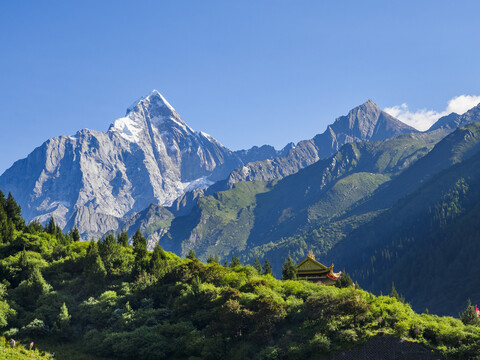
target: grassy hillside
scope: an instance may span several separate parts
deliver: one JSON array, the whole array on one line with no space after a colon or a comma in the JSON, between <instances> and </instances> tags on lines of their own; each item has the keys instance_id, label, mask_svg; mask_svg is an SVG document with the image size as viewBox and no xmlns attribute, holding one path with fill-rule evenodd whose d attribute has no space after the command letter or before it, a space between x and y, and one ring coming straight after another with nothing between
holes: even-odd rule
<instances>
[{"instance_id":1,"label":"grassy hillside","mask_svg":"<svg viewBox=\"0 0 480 360\"><path fill-rule=\"evenodd\" d=\"M35 348L29 351L29 342L26 346L22 343L16 342L15 347L12 347L9 342L5 337L0 337L0 359L5 360L16 360L39 359L50 359L52 358L49 353L46 353Z\"/></svg>"}]
</instances>

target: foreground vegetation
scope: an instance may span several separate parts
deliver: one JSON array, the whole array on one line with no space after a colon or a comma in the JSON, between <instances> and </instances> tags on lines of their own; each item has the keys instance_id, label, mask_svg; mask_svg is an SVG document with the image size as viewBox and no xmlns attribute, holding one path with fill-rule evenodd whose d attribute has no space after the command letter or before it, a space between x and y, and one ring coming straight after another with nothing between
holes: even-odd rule
<instances>
[{"instance_id":1,"label":"foreground vegetation","mask_svg":"<svg viewBox=\"0 0 480 360\"><path fill-rule=\"evenodd\" d=\"M101 242L80 242L76 229L64 235L51 219L45 229L37 223L25 224L20 215L20 210L11 196L6 199L0 192L0 326L7 339L14 338L26 344L33 341L43 349L54 351L57 359L113 358L118 359L226 359L305 359L350 348L380 334L406 338L418 342L448 358L473 358L480 350L480 328L475 314L468 312L463 317L465 324L459 319L416 313L398 297L376 296L352 286L342 288L322 286L302 281L276 279L258 266L241 266L237 257L232 261L233 267L221 265L212 257L207 265L199 261L192 251L187 259L182 259L158 246L151 252L147 251L145 239L139 231L133 237L131 246L125 232L116 237L109 235ZM9 358L43 358L37 350L23 356L23 348L10 349L8 345L3 348L8 359L12 351L19 352Z\"/></svg>"}]
</instances>

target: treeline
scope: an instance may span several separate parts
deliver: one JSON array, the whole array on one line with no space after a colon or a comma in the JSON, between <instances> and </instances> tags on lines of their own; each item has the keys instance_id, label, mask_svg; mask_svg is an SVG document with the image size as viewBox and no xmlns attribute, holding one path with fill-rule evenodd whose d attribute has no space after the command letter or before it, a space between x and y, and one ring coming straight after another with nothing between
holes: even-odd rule
<instances>
[{"instance_id":1,"label":"treeline","mask_svg":"<svg viewBox=\"0 0 480 360\"><path fill-rule=\"evenodd\" d=\"M235 254L227 263L220 264L218 257L212 256L206 264L199 261L193 252L184 260L158 246L148 252L145 238L139 231L129 240L126 234L108 235L102 241L76 242L75 230L63 235L52 219L45 228L36 223L26 225L21 219L19 206L15 207L14 200L2 199L2 240L0 244L0 329L7 338L21 339L25 344L33 341L45 350L58 349L54 358L71 360L84 358L141 359L304 359L344 350L378 335L389 335L415 340L449 358L469 358L480 350L480 326L465 325L458 319L415 314L409 306L395 297L385 296L376 297L347 283L341 288L318 285L304 281L276 280L268 263L243 266ZM293 261L288 257L284 263L283 278L295 278Z\"/></svg>"}]
</instances>

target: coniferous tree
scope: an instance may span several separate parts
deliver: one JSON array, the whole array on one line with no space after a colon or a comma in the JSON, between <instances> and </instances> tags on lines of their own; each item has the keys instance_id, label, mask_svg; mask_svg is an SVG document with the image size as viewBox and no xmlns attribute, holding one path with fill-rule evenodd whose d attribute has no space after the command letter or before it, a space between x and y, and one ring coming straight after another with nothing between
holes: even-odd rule
<instances>
[{"instance_id":1,"label":"coniferous tree","mask_svg":"<svg viewBox=\"0 0 480 360\"><path fill-rule=\"evenodd\" d=\"M344 288L348 287L353 286L353 281L348 273L347 274L345 270L343 270L341 275L339 279L336 280L335 286L339 288Z\"/></svg>"},{"instance_id":2,"label":"coniferous tree","mask_svg":"<svg viewBox=\"0 0 480 360\"><path fill-rule=\"evenodd\" d=\"M157 244L154 249L150 260L150 272L155 275L159 276L164 269L165 265L166 256L165 252L162 247L158 244Z\"/></svg>"},{"instance_id":3,"label":"coniferous tree","mask_svg":"<svg viewBox=\"0 0 480 360\"><path fill-rule=\"evenodd\" d=\"M133 248L133 252L135 257L134 264L134 269L137 274L141 273L142 271L147 270L148 263L148 259L147 257L148 253L147 248L147 243L146 239L140 231L141 230L137 230L134 235L132 239Z\"/></svg>"},{"instance_id":4,"label":"coniferous tree","mask_svg":"<svg viewBox=\"0 0 480 360\"><path fill-rule=\"evenodd\" d=\"M273 275L273 271L272 264L267 260L269 259L265 259L263 270L263 274L266 275L268 274Z\"/></svg>"},{"instance_id":5,"label":"coniferous tree","mask_svg":"<svg viewBox=\"0 0 480 360\"><path fill-rule=\"evenodd\" d=\"M54 325L54 330L55 330L59 333L61 337L65 339L69 337L68 336L70 331L70 324L71 316L68 311L68 309L65 303L65 301L60 308L60 311L57 317L56 321Z\"/></svg>"},{"instance_id":6,"label":"coniferous tree","mask_svg":"<svg viewBox=\"0 0 480 360\"><path fill-rule=\"evenodd\" d=\"M223 265L224 267L228 267L228 258L225 258L224 264Z\"/></svg>"},{"instance_id":7,"label":"coniferous tree","mask_svg":"<svg viewBox=\"0 0 480 360\"><path fill-rule=\"evenodd\" d=\"M297 269L290 256L288 256L288 257L285 261L283 266L282 267L282 280L296 280L297 278Z\"/></svg>"},{"instance_id":8,"label":"coniferous tree","mask_svg":"<svg viewBox=\"0 0 480 360\"><path fill-rule=\"evenodd\" d=\"M480 321L475 308L472 304L470 299L467 300L467 305L464 311L459 316L461 321L466 325L475 325L479 326L480 325Z\"/></svg>"},{"instance_id":9,"label":"coniferous tree","mask_svg":"<svg viewBox=\"0 0 480 360\"><path fill-rule=\"evenodd\" d=\"M237 254L237 250L236 252L235 250L234 255L230 264L230 267L234 267L242 265L241 264L241 262Z\"/></svg>"},{"instance_id":10,"label":"coniferous tree","mask_svg":"<svg viewBox=\"0 0 480 360\"><path fill-rule=\"evenodd\" d=\"M71 229L70 234L71 237L73 241L78 242L76 241L80 241L80 234L78 229L75 225L75 227Z\"/></svg>"},{"instance_id":11,"label":"coniferous tree","mask_svg":"<svg viewBox=\"0 0 480 360\"><path fill-rule=\"evenodd\" d=\"M26 230L31 234L34 234L39 233L44 231L44 228L38 220L32 220L28 225Z\"/></svg>"},{"instance_id":12,"label":"coniferous tree","mask_svg":"<svg viewBox=\"0 0 480 360\"><path fill-rule=\"evenodd\" d=\"M8 221L4 208L0 206L0 243L6 242L6 230L8 225Z\"/></svg>"},{"instance_id":13,"label":"coniferous tree","mask_svg":"<svg viewBox=\"0 0 480 360\"><path fill-rule=\"evenodd\" d=\"M0 212L2 209L6 212L7 203L6 200L4 193L0 190Z\"/></svg>"},{"instance_id":14,"label":"coniferous tree","mask_svg":"<svg viewBox=\"0 0 480 360\"><path fill-rule=\"evenodd\" d=\"M9 194L6 201L6 209L7 217L12 220L12 221L14 225L17 230L23 230L25 226L25 223L21 215L21 209L14 199L11 193L9 193Z\"/></svg>"},{"instance_id":15,"label":"coniferous tree","mask_svg":"<svg viewBox=\"0 0 480 360\"><path fill-rule=\"evenodd\" d=\"M122 246L124 247L128 247L129 246L128 242L129 238L128 235L126 231L122 231L118 236L117 239L117 243Z\"/></svg>"},{"instance_id":16,"label":"coniferous tree","mask_svg":"<svg viewBox=\"0 0 480 360\"><path fill-rule=\"evenodd\" d=\"M20 280L23 280L28 279L32 272L32 267L28 259L25 249L24 248L20 255L19 261L19 265L21 269L21 273L19 275Z\"/></svg>"},{"instance_id":17,"label":"coniferous tree","mask_svg":"<svg viewBox=\"0 0 480 360\"><path fill-rule=\"evenodd\" d=\"M56 227L55 221L53 217L53 215L52 214L49 221L46 225L45 228L45 232L46 232L52 235L55 235Z\"/></svg>"},{"instance_id":18,"label":"coniferous tree","mask_svg":"<svg viewBox=\"0 0 480 360\"><path fill-rule=\"evenodd\" d=\"M98 246L97 242L92 240L89 245L85 258L84 266L84 270L86 274L88 279L93 282L97 281L100 286L107 273L99 252Z\"/></svg>"},{"instance_id":19,"label":"coniferous tree","mask_svg":"<svg viewBox=\"0 0 480 360\"><path fill-rule=\"evenodd\" d=\"M208 264L215 263L219 264L220 260L219 256L218 254L212 255L210 254L207 260L207 262Z\"/></svg>"},{"instance_id":20,"label":"coniferous tree","mask_svg":"<svg viewBox=\"0 0 480 360\"><path fill-rule=\"evenodd\" d=\"M403 303L405 302L405 298L398 293L395 287L393 281L392 283L392 289L390 295L390 296L395 298L401 302Z\"/></svg>"},{"instance_id":21,"label":"coniferous tree","mask_svg":"<svg viewBox=\"0 0 480 360\"><path fill-rule=\"evenodd\" d=\"M254 267L258 274L262 274L262 267L260 262L256 256L253 264L253 268Z\"/></svg>"},{"instance_id":22,"label":"coniferous tree","mask_svg":"<svg viewBox=\"0 0 480 360\"><path fill-rule=\"evenodd\" d=\"M32 307L36 302L40 296L49 292L53 288L45 280L38 266L33 266L32 270L27 279L21 282L17 289L20 289L21 298L16 301L20 301L21 305L28 307Z\"/></svg>"},{"instance_id":23,"label":"coniferous tree","mask_svg":"<svg viewBox=\"0 0 480 360\"><path fill-rule=\"evenodd\" d=\"M186 258L192 260L193 260L197 259L195 251L192 249L190 249L188 253Z\"/></svg>"},{"instance_id":24,"label":"coniferous tree","mask_svg":"<svg viewBox=\"0 0 480 360\"><path fill-rule=\"evenodd\" d=\"M106 270L110 276L113 272L115 267L115 263L118 259L120 254L120 250L115 238L112 234L108 234L104 239L103 242L99 243L99 252L103 262Z\"/></svg>"},{"instance_id":25,"label":"coniferous tree","mask_svg":"<svg viewBox=\"0 0 480 360\"><path fill-rule=\"evenodd\" d=\"M65 238L65 237L61 229L55 222L53 215L51 215L50 219L45 228L45 232L55 236L58 241L62 244L66 245Z\"/></svg>"}]
</instances>

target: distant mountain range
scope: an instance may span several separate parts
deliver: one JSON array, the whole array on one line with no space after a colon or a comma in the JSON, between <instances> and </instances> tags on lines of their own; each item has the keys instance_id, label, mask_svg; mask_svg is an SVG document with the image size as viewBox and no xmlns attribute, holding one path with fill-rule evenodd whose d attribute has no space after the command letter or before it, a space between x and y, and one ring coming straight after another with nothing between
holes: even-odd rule
<instances>
[{"instance_id":1,"label":"distant mountain range","mask_svg":"<svg viewBox=\"0 0 480 360\"><path fill-rule=\"evenodd\" d=\"M53 216L58 224L65 230L77 225L84 237L101 236L108 231L117 229L122 218L144 209L152 203L170 205L177 197L190 190L205 187L227 177L232 170L248 162L276 157L282 153L269 146L255 147L249 150L233 152L205 133L195 131L186 125L171 105L156 90L129 108L125 117L116 120L106 133L87 129L82 130L73 136L62 136L48 140L34 151L25 159L18 161L0 177L0 188L15 195L22 208L24 217L28 220L37 219L44 222Z\"/></svg>"},{"instance_id":2,"label":"distant mountain range","mask_svg":"<svg viewBox=\"0 0 480 360\"><path fill-rule=\"evenodd\" d=\"M476 250L479 234L475 219L478 214L480 141L480 104L464 114L451 114L440 119L427 132L419 132L382 111L370 100L338 118L323 133L280 150L265 145L247 150L231 151L207 134L191 130L159 92L154 91L128 109L125 117L115 121L106 133L85 129L72 136L62 136L48 140L25 159L18 161L0 177L0 190L12 193L21 206L25 219L46 222L52 215L64 230L77 226L84 239L125 230L131 235L139 228L146 236L151 249L158 241L167 250L184 255L192 248L203 261L215 254L229 259L236 251L244 263L268 257L277 273L288 254L297 262L312 248L323 263L334 261L369 290L388 292L393 282L418 311L427 306L433 312L453 314L463 307L466 297L480 297L480 277L475 265L476 258L468 249ZM446 300L440 296L445 286L456 293ZM457 284L462 278L469 282L459 291ZM417 287L429 287L428 291L418 291Z\"/></svg>"},{"instance_id":3,"label":"distant mountain range","mask_svg":"<svg viewBox=\"0 0 480 360\"><path fill-rule=\"evenodd\" d=\"M128 108L125 117L116 120L106 133L87 129L82 130L73 136L61 136L49 140L36 149L25 159L19 160L0 177L0 190L13 193L22 208L24 217L28 220L37 219L43 223L53 216L58 224L66 230L76 226L84 238L98 237L129 222L125 217L132 216L153 204L167 206L189 191L206 188L218 181L228 179L229 183L245 180L270 180L291 174L321 158L331 156L343 144L354 141L382 139L415 130L383 112L370 100L345 116L340 118L322 134L296 145L290 144L278 151L267 145L246 150L232 151L222 145L208 134L192 130L158 91L154 91ZM244 178L245 168L251 174Z\"/></svg>"}]
</instances>

